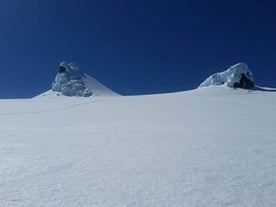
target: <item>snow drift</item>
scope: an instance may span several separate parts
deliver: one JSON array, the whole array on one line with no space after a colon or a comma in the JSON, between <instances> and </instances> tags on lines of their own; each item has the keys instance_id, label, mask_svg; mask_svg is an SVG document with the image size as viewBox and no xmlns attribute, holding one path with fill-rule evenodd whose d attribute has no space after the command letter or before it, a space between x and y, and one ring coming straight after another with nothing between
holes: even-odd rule
<instances>
[{"instance_id":1,"label":"snow drift","mask_svg":"<svg viewBox=\"0 0 276 207\"><path fill-rule=\"evenodd\" d=\"M70 63L62 62L60 65L60 67L59 71L56 76L54 81L52 84L52 89L46 93L42 94L42 96L49 95L54 95L52 94L58 95L83 97L98 96L116 96L120 95L116 93L106 87L97 81L97 80L86 74L81 72L78 67L74 63Z\"/></svg>"},{"instance_id":2,"label":"snow drift","mask_svg":"<svg viewBox=\"0 0 276 207\"><path fill-rule=\"evenodd\" d=\"M207 78L203 83L201 83L199 87L204 87L216 85L223 85L228 87L237 88L253 88L254 86L254 81L252 73L249 69L246 63L239 63L237 64L232 66L224 72L216 73Z\"/></svg>"}]
</instances>

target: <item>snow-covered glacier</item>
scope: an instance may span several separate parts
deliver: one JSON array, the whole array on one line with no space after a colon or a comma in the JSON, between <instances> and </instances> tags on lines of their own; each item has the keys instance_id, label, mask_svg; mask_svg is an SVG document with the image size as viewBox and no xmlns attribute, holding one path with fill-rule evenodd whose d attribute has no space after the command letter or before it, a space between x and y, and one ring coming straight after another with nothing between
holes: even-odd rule
<instances>
[{"instance_id":1,"label":"snow-covered glacier","mask_svg":"<svg viewBox=\"0 0 276 207\"><path fill-rule=\"evenodd\" d=\"M70 207L196 207L276 207L276 92L270 90L234 90L228 87L202 87L189 91L166 94L131 96L119 96L109 91L88 76L81 75L70 80L82 80L83 84L77 81L80 86L70 86L70 90L78 87L84 92L84 87L92 92L92 98L69 97L53 90L31 99L0 100L0 207L59 207L63 206ZM65 73L71 65L67 64L65 68L60 67L60 74ZM59 75L57 82L63 79L63 75ZM245 74L248 70L240 70Z\"/></svg>"}]
</instances>

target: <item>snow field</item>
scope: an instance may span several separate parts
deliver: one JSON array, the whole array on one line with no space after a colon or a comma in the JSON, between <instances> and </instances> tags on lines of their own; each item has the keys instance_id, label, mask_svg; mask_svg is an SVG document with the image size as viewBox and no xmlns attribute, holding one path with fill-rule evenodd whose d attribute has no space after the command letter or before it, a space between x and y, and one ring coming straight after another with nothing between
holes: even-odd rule
<instances>
[{"instance_id":1,"label":"snow field","mask_svg":"<svg viewBox=\"0 0 276 207\"><path fill-rule=\"evenodd\" d=\"M276 128L276 94L271 92L236 90L223 87L209 87L185 92L157 95L102 98L44 97L22 100L0 100L0 207L51 206L100 206L104 207L141 206L197 207L204 206L215 207L219 206L254 207L264 206L269 207L276 207Z\"/></svg>"}]
</instances>

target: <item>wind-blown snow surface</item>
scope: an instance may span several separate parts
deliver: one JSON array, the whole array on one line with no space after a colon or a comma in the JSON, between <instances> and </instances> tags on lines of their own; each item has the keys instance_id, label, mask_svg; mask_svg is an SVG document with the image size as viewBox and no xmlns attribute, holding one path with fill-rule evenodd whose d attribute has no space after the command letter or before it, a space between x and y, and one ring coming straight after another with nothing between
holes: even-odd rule
<instances>
[{"instance_id":1,"label":"wind-blown snow surface","mask_svg":"<svg viewBox=\"0 0 276 207\"><path fill-rule=\"evenodd\" d=\"M205 206L212 207L224 206L247 207L276 207L276 93L270 92L238 90L222 87L208 87L186 92L158 95L108 98L104 99L96 98L43 97L27 100L0 100L0 207L49 206L53 207L70 206L98 206L105 207L140 206L199 207Z\"/></svg>"}]
</instances>

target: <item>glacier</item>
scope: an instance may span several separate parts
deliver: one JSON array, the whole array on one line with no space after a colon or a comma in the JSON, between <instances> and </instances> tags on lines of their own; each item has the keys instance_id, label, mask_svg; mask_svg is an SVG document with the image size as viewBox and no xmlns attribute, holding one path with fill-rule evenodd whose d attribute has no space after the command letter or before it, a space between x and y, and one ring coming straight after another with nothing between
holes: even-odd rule
<instances>
[{"instance_id":1,"label":"glacier","mask_svg":"<svg viewBox=\"0 0 276 207\"><path fill-rule=\"evenodd\" d=\"M228 83L234 87L233 83L241 78L240 74L245 73L253 80L252 75L245 65L237 65L231 69L229 73L218 75L225 83L220 86L217 78L211 78L207 86L188 91L165 94L130 96L121 96L107 88L90 76L80 72L74 64L62 63L53 89L31 99L0 99L0 207L27 207L31 206L72 207L90 206L95 207L120 207L124 206L135 207L148 206L155 207L229 207L276 207L276 97L275 89L265 88L258 90L245 90L226 87ZM92 96L83 98L86 88ZM64 87L70 88L70 93L62 92ZM62 74L70 72L70 80ZM61 85L73 80L74 84ZM82 91L75 93L75 87Z\"/></svg>"},{"instance_id":2,"label":"glacier","mask_svg":"<svg viewBox=\"0 0 276 207\"><path fill-rule=\"evenodd\" d=\"M11 207L47 206L56 207L64 206L71 207L83 206L104 207L116 207L129 206L133 207L150 206L191 207L204 206L208 207L229 206L272 207L276 206L276 128L276 93L254 90L234 90L229 87L204 87L190 91L158 95L81 98L64 96L42 96L30 99L0 100L0 207Z\"/></svg>"}]
</instances>

